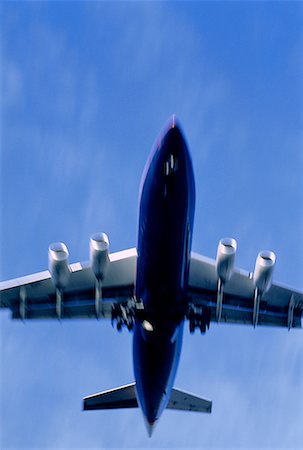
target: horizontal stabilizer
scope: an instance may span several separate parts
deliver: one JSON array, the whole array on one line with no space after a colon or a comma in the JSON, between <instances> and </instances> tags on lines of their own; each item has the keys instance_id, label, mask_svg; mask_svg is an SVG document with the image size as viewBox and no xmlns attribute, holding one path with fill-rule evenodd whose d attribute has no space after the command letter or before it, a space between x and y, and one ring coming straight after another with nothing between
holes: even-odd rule
<instances>
[{"instance_id":1,"label":"horizontal stabilizer","mask_svg":"<svg viewBox=\"0 0 303 450\"><path fill-rule=\"evenodd\" d=\"M177 389L172 389L171 396L167 408L169 409L173 409L187 411L202 412L211 413L212 407L212 402L208 400L201 398Z\"/></svg>"},{"instance_id":2,"label":"horizontal stabilizer","mask_svg":"<svg viewBox=\"0 0 303 450\"><path fill-rule=\"evenodd\" d=\"M105 391L89 396L85 397L83 400L83 409L86 410L116 409L121 408L134 408L138 406L135 389L135 382L130 384L113 389Z\"/></svg>"},{"instance_id":3,"label":"horizontal stabilizer","mask_svg":"<svg viewBox=\"0 0 303 450\"><path fill-rule=\"evenodd\" d=\"M83 399L83 410L90 410L115 409L124 408L134 408L138 407L138 402L136 396L135 382L130 384L113 389L94 394ZM212 406L212 402L177 389L172 389L171 396L167 406L168 409L199 412L204 412L211 413Z\"/></svg>"}]
</instances>

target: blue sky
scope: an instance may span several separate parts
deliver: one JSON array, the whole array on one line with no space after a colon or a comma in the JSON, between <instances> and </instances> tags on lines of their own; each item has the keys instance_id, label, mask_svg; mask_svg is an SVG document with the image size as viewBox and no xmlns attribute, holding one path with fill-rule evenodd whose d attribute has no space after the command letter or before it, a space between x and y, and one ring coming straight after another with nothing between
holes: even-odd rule
<instances>
[{"instance_id":1,"label":"blue sky","mask_svg":"<svg viewBox=\"0 0 303 450\"><path fill-rule=\"evenodd\" d=\"M215 258L218 240L227 235L238 240L237 266L253 270L257 253L262 249L272 249L277 253L276 280L302 289L303 258L302 43L303 4L298 2L2 2L1 101L1 281L47 268L47 249L50 242L63 241L69 246L71 262L87 260L89 236L98 230L109 233L112 251L135 246L136 240L138 190L142 171L152 145L164 123L173 112L179 117L191 151L195 171L197 196L193 250ZM3 448L303 448L303 332L235 326L212 325L206 336L186 334L176 386L214 400L211 416L165 411L152 438L148 439L140 410L82 413L81 400L83 396L132 381L131 336L125 331L118 335L109 324L90 321L68 323L46 322L21 324L11 321L7 312L1 311L1 407L0 432Z\"/></svg>"}]
</instances>

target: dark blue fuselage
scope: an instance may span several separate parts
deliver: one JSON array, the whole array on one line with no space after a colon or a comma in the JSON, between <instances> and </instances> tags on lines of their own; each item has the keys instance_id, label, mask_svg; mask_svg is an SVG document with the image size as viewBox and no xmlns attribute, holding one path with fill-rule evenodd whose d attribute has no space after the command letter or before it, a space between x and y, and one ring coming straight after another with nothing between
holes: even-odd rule
<instances>
[{"instance_id":1,"label":"dark blue fuselage","mask_svg":"<svg viewBox=\"0 0 303 450\"><path fill-rule=\"evenodd\" d=\"M143 175L139 203L138 250L136 289L136 298L144 303L144 310L142 318L136 321L134 333L133 348L134 370L138 400L147 421L150 426L158 419L169 400L177 369L181 350L191 245L195 202L195 191L193 170L190 156L180 128L172 121L156 143L147 164Z\"/></svg>"}]
</instances>

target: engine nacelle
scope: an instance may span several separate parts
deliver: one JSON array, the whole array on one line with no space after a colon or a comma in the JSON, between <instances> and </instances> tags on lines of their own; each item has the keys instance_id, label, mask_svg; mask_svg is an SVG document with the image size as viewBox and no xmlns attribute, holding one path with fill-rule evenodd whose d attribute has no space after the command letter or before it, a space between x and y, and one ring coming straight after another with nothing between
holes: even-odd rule
<instances>
[{"instance_id":1,"label":"engine nacelle","mask_svg":"<svg viewBox=\"0 0 303 450\"><path fill-rule=\"evenodd\" d=\"M90 242L90 261L92 269L96 278L102 281L103 279L109 263L109 241L108 236L104 233L96 233L91 237Z\"/></svg>"},{"instance_id":2,"label":"engine nacelle","mask_svg":"<svg viewBox=\"0 0 303 450\"><path fill-rule=\"evenodd\" d=\"M272 283L273 272L276 260L276 255L271 251L261 251L258 255L256 262L255 267L253 278L255 288L257 288L262 294L268 291Z\"/></svg>"},{"instance_id":3,"label":"engine nacelle","mask_svg":"<svg viewBox=\"0 0 303 450\"><path fill-rule=\"evenodd\" d=\"M219 279L221 279L223 283L230 279L234 269L235 258L237 247L237 243L235 239L229 238L220 239L217 251L216 264L216 268Z\"/></svg>"},{"instance_id":4,"label":"engine nacelle","mask_svg":"<svg viewBox=\"0 0 303 450\"><path fill-rule=\"evenodd\" d=\"M68 263L69 252L65 244L61 242L57 243L54 243L49 246L48 253L48 265L49 271L51 275L53 283L58 290L62 290L67 284L69 280L70 273L70 269Z\"/></svg>"}]
</instances>

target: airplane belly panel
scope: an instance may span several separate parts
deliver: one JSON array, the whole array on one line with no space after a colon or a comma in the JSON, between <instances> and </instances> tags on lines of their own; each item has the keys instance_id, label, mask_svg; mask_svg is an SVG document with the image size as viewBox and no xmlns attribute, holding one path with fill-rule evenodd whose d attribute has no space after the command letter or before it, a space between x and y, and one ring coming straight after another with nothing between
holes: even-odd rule
<instances>
[{"instance_id":1,"label":"airplane belly panel","mask_svg":"<svg viewBox=\"0 0 303 450\"><path fill-rule=\"evenodd\" d=\"M155 313L155 311L169 312L175 310L181 311L183 307L183 300L185 296L187 285L195 196L192 167L191 162L186 145L179 130L170 129L171 136L166 139L156 152L145 175L144 181L141 191L137 250L138 250L136 290L136 297L142 300L147 311Z\"/></svg>"},{"instance_id":2,"label":"airplane belly panel","mask_svg":"<svg viewBox=\"0 0 303 450\"><path fill-rule=\"evenodd\" d=\"M142 300L144 307L141 317L136 319L133 343L133 359L138 401L149 424L153 424L158 419L169 400L177 369L182 345L184 310L188 279L195 197L194 179L191 161L185 141L179 129L174 127L169 129L154 151L144 173L139 205L139 219L137 255L136 299Z\"/></svg>"},{"instance_id":3,"label":"airplane belly panel","mask_svg":"<svg viewBox=\"0 0 303 450\"><path fill-rule=\"evenodd\" d=\"M160 416L162 412L166 407L169 400L177 369L181 351L183 331L183 321L177 325L173 324L167 326L162 324L154 325L153 331L145 330L141 323L137 323L134 330L133 351L134 373L135 373L137 396L139 403L145 416L150 423L155 422Z\"/></svg>"}]
</instances>

